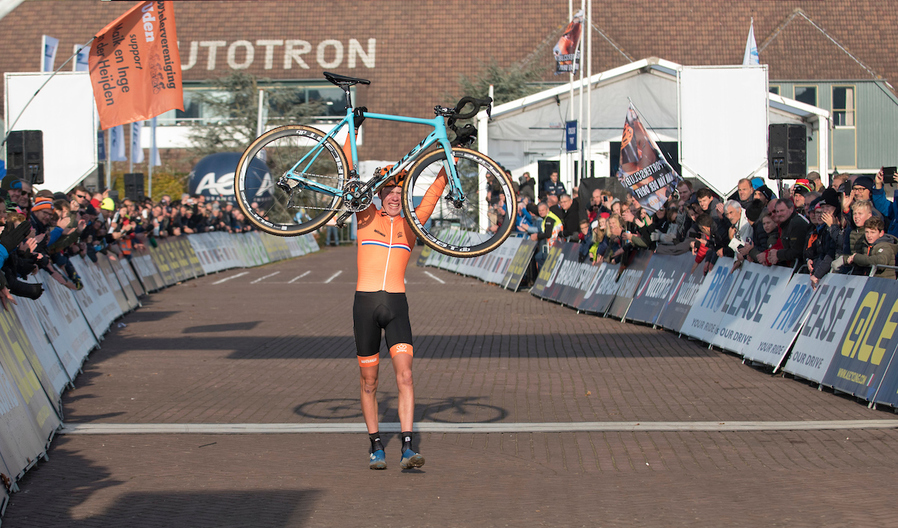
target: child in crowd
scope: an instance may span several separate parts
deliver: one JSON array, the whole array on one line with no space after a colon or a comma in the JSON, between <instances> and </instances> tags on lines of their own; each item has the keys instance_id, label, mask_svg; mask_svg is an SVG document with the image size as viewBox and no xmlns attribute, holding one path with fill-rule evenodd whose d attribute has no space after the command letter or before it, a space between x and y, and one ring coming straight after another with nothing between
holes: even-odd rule
<instances>
[{"instance_id":1,"label":"child in crowd","mask_svg":"<svg viewBox=\"0 0 898 528\"><path fill-rule=\"evenodd\" d=\"M873 265L894 266L896 253L898 249L898 239L892 235L886 234L884 221L879 216L873 216L864 223L864 240L861 245L861 251L851 254L847 259L847 263L853 266L852 275L869 275ZM891 268L878 267L874 276L895 280L896 276L895 270Z\"/></svg>"}]
</instances>

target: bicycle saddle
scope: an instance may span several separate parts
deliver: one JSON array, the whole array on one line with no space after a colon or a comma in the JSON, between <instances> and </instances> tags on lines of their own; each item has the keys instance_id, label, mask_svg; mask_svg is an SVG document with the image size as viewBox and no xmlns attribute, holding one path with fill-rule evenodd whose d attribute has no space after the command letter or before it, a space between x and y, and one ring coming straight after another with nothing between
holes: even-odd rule
<instances>
[{"instance_id":1,"label":"bicycle saddle","mask_svg":"<svg viewBox=\"0 0 898 528\"><path fill-rule=\"evenodd\" d=\"M327 80L336 85L341 87L346 86L350 86L358 84L369 85L370 81L365 79L350 77L328 72L322 72Z\"/></svg>"}]
</instances>

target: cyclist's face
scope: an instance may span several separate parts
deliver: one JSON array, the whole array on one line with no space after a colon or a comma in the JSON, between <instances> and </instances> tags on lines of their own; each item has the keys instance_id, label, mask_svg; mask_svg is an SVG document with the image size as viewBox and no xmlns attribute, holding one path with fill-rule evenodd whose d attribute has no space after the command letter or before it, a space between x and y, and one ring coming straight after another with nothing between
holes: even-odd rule
<instances>
[{"instance_id":1,"label":"cyclist's face","mask_svg":"<svg viewBox=\"0 0 898 528\"><path fill-rule=\"evenodd\" d=\"M399 215L401 211L401 187L396 186L391 188L388 187L381 190L381 197L383 205L383 210L389 215L394 217Z\"/></svg>"}]
</instances>

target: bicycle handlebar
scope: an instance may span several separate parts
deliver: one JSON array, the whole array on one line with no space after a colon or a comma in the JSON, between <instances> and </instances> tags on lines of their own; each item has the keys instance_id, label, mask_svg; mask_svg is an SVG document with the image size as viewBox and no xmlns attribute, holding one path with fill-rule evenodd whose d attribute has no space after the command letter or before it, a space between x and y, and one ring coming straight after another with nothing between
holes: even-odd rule
<instances>
[{"instance_id":1,"label":"bicycle handlebar","mask_svg":"<svg viewBox=\"0 0 898 528\"><path fill-rule=\"evenodd\" d=\"M486 106L487 110L487 115L490 116L492 99L488 97L483 99L478 99L468 96L466 96L460 99L455 108L455 114L453 117L456 119L469 119L475 116L479 111L481 107ZM471 111L463 113L461 112L469 103L474 107Z\"/></svg>"}]
</instances>

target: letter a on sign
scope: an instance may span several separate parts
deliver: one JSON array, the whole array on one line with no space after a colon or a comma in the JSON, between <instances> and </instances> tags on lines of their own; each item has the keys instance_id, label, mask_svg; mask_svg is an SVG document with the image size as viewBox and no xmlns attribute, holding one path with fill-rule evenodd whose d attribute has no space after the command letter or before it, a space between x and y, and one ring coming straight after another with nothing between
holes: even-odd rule
<instances>
[{"instance_id":1,"label":"letter a on sign","mask_svg":"<svg viewBox=\"0 0 898 528\"><path fill-rule=\"evenodd\" d=\"M89 60L90 76L102 129L137 121L147 120L171 109L183 109L183 98L181 65L177 42L173 2L169 0L163 2L145 1L141 2L97 33L90 49Z\"/></svg>"}]
</instances>

